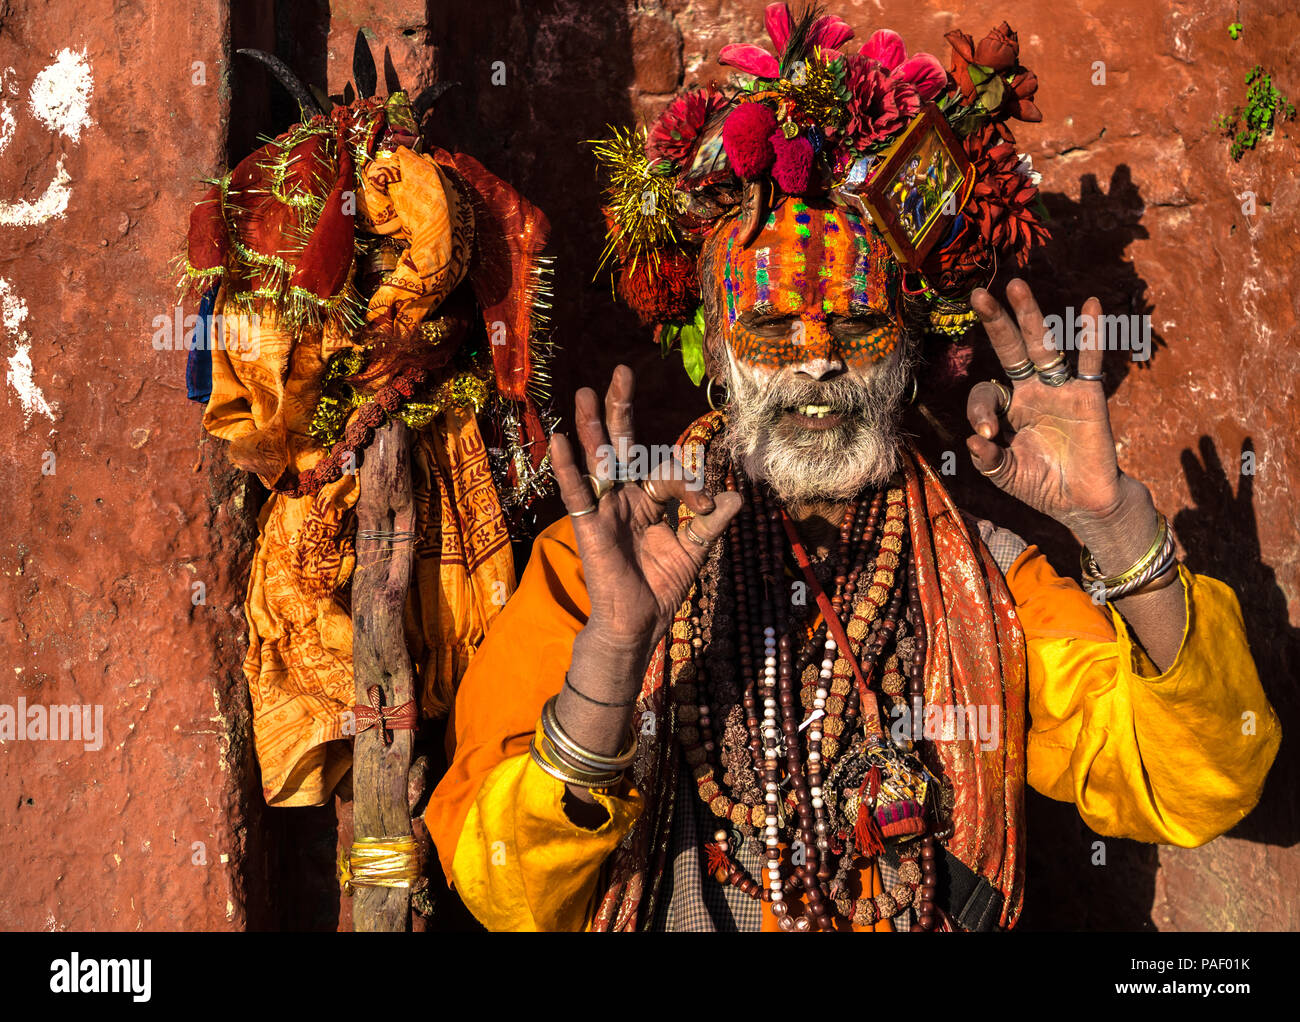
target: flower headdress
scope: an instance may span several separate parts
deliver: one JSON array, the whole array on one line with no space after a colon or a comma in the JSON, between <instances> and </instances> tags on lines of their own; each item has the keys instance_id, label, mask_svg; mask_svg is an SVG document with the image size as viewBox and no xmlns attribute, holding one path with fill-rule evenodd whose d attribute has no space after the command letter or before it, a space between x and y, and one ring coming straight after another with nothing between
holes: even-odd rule
<instances>
[{"instance_id":1,"label":"flower headdress","mask_svg":"<svg viewBox=\"0 0 1300 1022\"><path fill-rule=\"evenodd\" d=\"M1005 21L977 44L965 32L950 31L951 73L930 53L908 54L899 34L878 30L852 55L842 49L855 35L845 22L809 6L796 19L785 3L772 3L765 12L772 51L747 43L725 46L718 59L739 72L725 90L712 85L678 97L648 130L613 129L612 137L595 143L595 155L608 177L606 216L609 239L601 262L614 264L616 291L656 333L665 351L680 342L684 363L696 384L702 378L704 321L695 261L701 244L722 218L746 217L742 238L752 241L772 207L786 195L823 198L869 219L891 246L908 315L933 332L958 337L975 321L967 300L975 288L989 283L1000 264L1024 265L1031 249L1048 239L1030 159L1018 153L1007 120L1038 121L1036 76L1019 64L1018 38Z\"/></svg>"}]
</instances>

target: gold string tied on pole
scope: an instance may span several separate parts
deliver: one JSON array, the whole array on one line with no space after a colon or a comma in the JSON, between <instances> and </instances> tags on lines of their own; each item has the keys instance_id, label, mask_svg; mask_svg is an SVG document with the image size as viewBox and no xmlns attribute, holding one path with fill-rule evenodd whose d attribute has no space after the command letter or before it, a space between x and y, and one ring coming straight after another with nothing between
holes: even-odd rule
<instances>
[{"instance_id":1,"label":"gold string tied on pole","mask_svg":"<svg viewBox=\"0 0 1300 1022\"><path fill-rule=\"evenodd\" d=\"M341 852L339 858L340 885L344 894L350 896L356 886L370 886L409 889L418 876L418 861L414 836L408 836L393 838L361 838L353 842L349 853Z\"/></svg>"}]
</instances>

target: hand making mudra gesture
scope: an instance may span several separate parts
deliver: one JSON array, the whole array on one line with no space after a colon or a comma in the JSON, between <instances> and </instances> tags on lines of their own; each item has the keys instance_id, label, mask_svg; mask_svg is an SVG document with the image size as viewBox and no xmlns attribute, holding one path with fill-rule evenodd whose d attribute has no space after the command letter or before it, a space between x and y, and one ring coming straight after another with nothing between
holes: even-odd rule
<instances>
[{"instance_id":1,"label":"hand making mudra gesture","mask_svg":"<svg viewBox=\"0 0 1300 1022\"><path fill-rule=\"evenodd\" d=\"M657 466L650 480L616 485L598 478L607 465L602 446L634 443L632 403L635 378L627 366L618 366L606 394L603 415L596 393L585 387L575 397L575 419L581 452L559 433L550 440L553 471L574 529L592 609L586 625L575 640L570 668L555 713L575 741L603 755L615 755L625 747L634 703L650 656L715 542L740 508L741 497L732 491L708 496L680 463ZM1015 318L986 290L977 290L971 299L1010 382L981 382L971 388L966 412L974 433L966 441L976 468L1003 491L1068 527L1089 550L1102 577L1120 573L1139 561L1166 535L1147 488L1119 470L1100 373L1104 354L1099 343L1079 352L1076 377L1048 337L1041 312L1026 283L1013 279L1006 292ZM1175 658L1185 626L1184 593L1174 566L1132 595L1113 598L1156 665L1165 670ZM688 527L675 532L665 519L669 502L680 499L696 516ZM1081 310L1085 329L1099 329L1100 302L1091 298ZM800 523L810 518L810 508L790 507L790 516ZM589 790L571 785L573 797L591 802Z\"/></svg>"}]
</instances>

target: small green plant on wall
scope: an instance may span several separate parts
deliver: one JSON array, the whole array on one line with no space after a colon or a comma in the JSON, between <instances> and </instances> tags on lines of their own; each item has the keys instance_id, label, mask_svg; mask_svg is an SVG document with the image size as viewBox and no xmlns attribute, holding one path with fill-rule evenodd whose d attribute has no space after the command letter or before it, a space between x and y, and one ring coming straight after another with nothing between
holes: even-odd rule
<instances>
[{"instance_id":1,"label":"small green plant on wall","mask_svg":"<svg viewBox=\"0 0 1300 1022\"><path fill-rule=\"evenodd\" d=\"M1266 73L1261 65L1257 65L1244 77L1247 88L1245 105L1235 107L1230 115L1220 115L1216 127L1231 139L1230 154L1234 161L1240 161L1246 152L1255 148L1262 137L1271 136L1277 122L1294 119L1297 110L1273 85L1270 74Z\"/></svg>"}]
</instances>

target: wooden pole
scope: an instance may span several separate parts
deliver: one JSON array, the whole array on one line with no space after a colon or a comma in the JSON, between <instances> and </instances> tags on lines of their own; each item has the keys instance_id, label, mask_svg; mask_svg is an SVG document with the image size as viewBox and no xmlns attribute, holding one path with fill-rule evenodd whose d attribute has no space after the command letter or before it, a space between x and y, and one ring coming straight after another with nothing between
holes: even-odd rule
<instances>
[{"instance_id":1,"label":"wooden pole","mask_svg":"<svg viewBox=\"0 0 1300 1022\"><path fill-rule=\"evenodd\" d=\"M357 563L353 586L353 655L356 701L361 707L370 704L369 689L378 684L385 710L415 698L412 668L403 631L403 617L412 571L416 523L411 488L409 431L401 421L394 420L377 431L361 462L358 513ZM354 842L366 838L398 838L412 835L407 790L414 731L395 729L387 732L391 743L385 744L383 722L355 735L353 771L354 809ZM410 889L359 885L354 888L353 927L356 932L401 931L409 929Z\"/></svg>"}]
</instances>

